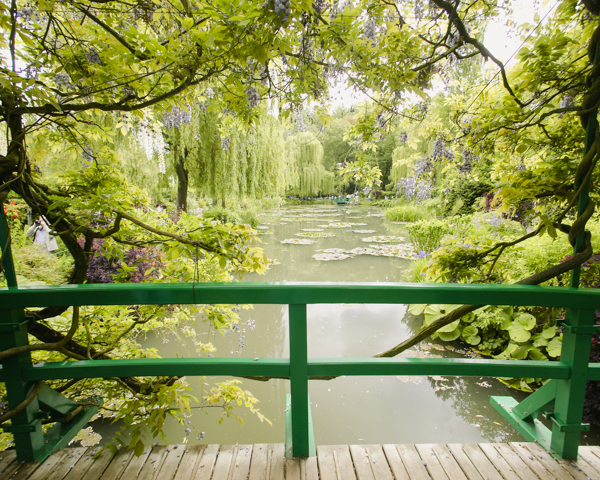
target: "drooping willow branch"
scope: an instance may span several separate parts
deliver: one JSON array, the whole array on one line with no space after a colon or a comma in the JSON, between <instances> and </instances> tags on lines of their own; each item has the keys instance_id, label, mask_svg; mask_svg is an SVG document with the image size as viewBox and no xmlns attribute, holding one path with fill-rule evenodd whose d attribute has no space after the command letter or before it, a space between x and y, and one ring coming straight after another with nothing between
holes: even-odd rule
<instances>
[{"instance_id":1,"label":"drooping willow branch","mask_svg":"<svg viewBox=\"0 0 600 480\"><path fill-rule=\"evenodd\" d=\"M42 385L42 381L38 381L35 385L31 393L27 399L22 402L16 407L0 416L0 428L7 421L13 418L24 410L34 401L37 396Z\"/></svg>"}]
</instances>

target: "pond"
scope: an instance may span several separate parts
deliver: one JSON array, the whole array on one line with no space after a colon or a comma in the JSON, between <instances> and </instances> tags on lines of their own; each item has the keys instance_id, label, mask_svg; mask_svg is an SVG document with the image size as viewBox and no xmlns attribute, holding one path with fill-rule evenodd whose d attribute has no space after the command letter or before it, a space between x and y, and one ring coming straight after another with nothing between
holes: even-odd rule
<instances>
[{"instance_id":1,"label":"pond","mask_svg":"<svg viewBox=\"0 0 600 480\"><path fill-rule=\"evenodd\" d=\"M519 401L526 395L510 389L494 378L418 376L343 377L328 381L318 380L308 382L316 444L454 443L519 441L523 439L488 402L492 395L511 395ZM244 281L306 281L393 282L405 280L404 274L410 267L410 244L405 225L392 223L384 219L381 211L363 207L326 205L277 209L261 215L259 229L262 247L272 263L265 275L250 274ZM419 330L423 319L407 312L407 305L324 304L308 306L308 357L368 357L395 346ZM169 444L186 442L227 444L282 443L285 439L285 396L289 391L289 382L285 380L255 381L243 379L243 388L252 392L260 401L256 406L273 424L262 423L249 412L238 409L244 425L230 419L217 423L221 413L216 407L195 411L191 418L192 435L185 437L184 426L172 421L166 427ZM287 306L255 305L251 310L243 310L239 332L224 336L200 322L197 330L204 340L213 342L220 357L280 358L289 356ZM426 341L403 354L413 357L462 357L470 355L459 342ZM157 348L163 357L194 356L193 348L174 339L148 338L144 345ZM210 377L202 384L198 378L188 378L190 385L197 396L207 392L211 384L227 378ZM287 243L298 240L310 240L306 244ZM195 439L199 432L205 432L204 439ZM110 434L105 425L102 434Z\"/></svg>"}]
</instances>

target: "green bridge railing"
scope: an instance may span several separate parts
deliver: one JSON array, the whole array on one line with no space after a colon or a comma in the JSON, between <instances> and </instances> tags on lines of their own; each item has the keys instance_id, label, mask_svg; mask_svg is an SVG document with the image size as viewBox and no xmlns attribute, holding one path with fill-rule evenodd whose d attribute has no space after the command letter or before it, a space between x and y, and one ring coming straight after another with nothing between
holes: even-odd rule
<instances>
[{"instance_id":1,"label":"green bridge railing","mask_svg":"<svg viewBox=\"0 0 600 480\"><path fill-rule=\"evenodd\" d=\"M18 458L27 461L44 459L52 450L64 446L98 410L98 406L82 408L38 381L45 380L136 376L205 375L270 376L290 379L291 407L286 416L286 452L289 457L315 455L308 392L309 379L317 377L347 375L419 375L545 378L552 380L519 404L511 397L492 397L491 402L522 435L563 457L577 457L580 432L589 428L581 423L586 381L600 379L600 364L589 364L591 336L595 331L595 309L600 307L600 291L569 288L509 285L372 283L246 283L194 284L174 283L170 284L101 284L0 288L0 351L28 344L26 308L60 306L170 304L234 304L241 303L289 305L289 326L290 358L188 358L68 361L51 363L32 364L30 353L22 353L5 359L0 370L0 381L5 383L11 410L36 394L36 398L3 429L14 433ZM566 311L564 323L561 361L529 361L478 359L364 358L307 358L307 304L380 303L389 304L424 303L564 307ZM42 434L41 421L48 416L60 419L47 434ZM552 419L552 430L547 428L536 418L545 413Z\"/></svg>"}]
</instances>

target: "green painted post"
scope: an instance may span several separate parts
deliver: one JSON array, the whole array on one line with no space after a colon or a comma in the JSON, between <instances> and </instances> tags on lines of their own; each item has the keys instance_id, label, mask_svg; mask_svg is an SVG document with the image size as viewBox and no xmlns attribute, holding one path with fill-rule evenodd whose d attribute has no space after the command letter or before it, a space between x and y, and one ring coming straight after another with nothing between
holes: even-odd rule
<instances>
[{"instance_id":1,"label":"green painted post","mask_svg":"<svg viewBox=\"0 0 600 480\"><path fill-rule=\"evenodd\" d=\"M39 414L39 405L37 397L19 414L12 418L10 430L14 435L17 457L18 461L36 461L44 449L45 445L41 421ZM23 353L5 359L2 363L3 368L11 373L5 377L9 408L14 409L28 398L35 383L23 381L21 372L24 367L31 365L31 357L29 353ZM0 351L28 344L27 329L23 310L16 309L12 310L0 310Z\"/></svg>"},{"instance_id":2,"label":"green painted post","mask_svg":"<svg viewBox=\"0 0 600 480\"><path fill-rule=\"evenodd\" d=\"M290 370L290 374L292 417L292 451L294 457L309 457L309 446L310 442L309 429L308 372L307 347L307 304L289 304L289 311Z\"/></svg>"},{"instance_id":3,"label":"green painted post","mask_svg":"<svg viewBox=\"0 0 600 480\"><path fill-rule=\"evenodd\" d=\"M11 245L10 232L4 211L3 203L0 201L0 257L4 273L7 281L7 286L17 286L16 276L13 262Z\"/></svg>"},{"instance_id":4,"label":"green painted post","mask_svg":"<svg viewBox=\"0 0 600 480\"><path fill-rule=\"evenodd\" d=\"M561 362L571 366L571 378L562 380L555 380L557 384L553 419L551 449L564 458L577 458L581 430L586 431L590 427L582 424L582 418L586 385L587 381L591 343L590 337L595 316L595 310L577 310L567 309L565 316L565 328L563 335Z\"/></svg>"}]
</instances>

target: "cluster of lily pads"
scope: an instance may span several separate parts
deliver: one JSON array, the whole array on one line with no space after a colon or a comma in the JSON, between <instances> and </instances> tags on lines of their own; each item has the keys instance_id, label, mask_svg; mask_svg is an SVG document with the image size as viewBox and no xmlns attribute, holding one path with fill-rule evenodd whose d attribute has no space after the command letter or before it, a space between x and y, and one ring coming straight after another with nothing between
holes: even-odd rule
<instances>
[{"instance_id":1,"label":"cluster of lily pads","mask_svg":"<svg viewBox=\"0 0 600 480\"><path fill-rule=\"evenodd\" d=\"M364 223L358 223L342 222L338 222L336 223L332 223L325 225L321 225L318 227L329 228L347 228L357 226L365 226L368 224Z\"/></svg>"},{"instance_id":2,"label":"cluster of lily pads","mask_svg":"<svg viewBox=\"0 0 600 480\"><path fill-rule=\"evenodd\" d=\"M362 238L363 243L364 242L373 243L387 243L403 241L406 239L403 237L391 236L382 235L378 236L368 237Z\"/></svg>"},{"instance_id":3,"label":"cluster of lily pads","mask_svg":"<svg viewBox=\"0 0 600 480\"><path fill-rule=\"evenodd\" d=\"M326 232L321 231L317 232L304 232L296 233L295 235L300 237L317 238L333 237L335 234L330 232Z\"/></svg>"},{"instance_id":4,"label":"cluster of lily pads","mask_svg":"<svg viewBox=\"0 0 600 480\"><path fill-rule=\"evenodd\" d=\"M315 240L312 240L304 238L290 238L292 239L287 239L280 241L280 243L285 244L296 244L300 245L311 244L315 243Z\"/></svg>"},{"instance_id":5,"label":"cluster of lily pads","mask_svg":"<svg viewBox=\"0 0 600 480\"><path fill-rule=\"evenodd\" d=\"M398 245L369 245L369 248L359 247L349 250L337 248L324 249L323 252L312 256L317 260L326 261L343 260L348 258L352 258L357 255L366 255L390 257L409 259L412 259L416 256L412 246L404 244L400 244Z\"/></svg>"}]
</instances>

